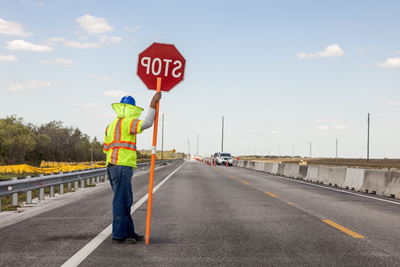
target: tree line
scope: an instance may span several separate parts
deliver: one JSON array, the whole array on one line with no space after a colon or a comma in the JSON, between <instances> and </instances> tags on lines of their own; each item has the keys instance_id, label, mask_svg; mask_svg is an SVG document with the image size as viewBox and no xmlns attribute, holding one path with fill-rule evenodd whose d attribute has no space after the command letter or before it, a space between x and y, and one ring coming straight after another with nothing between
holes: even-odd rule
<instances>
[{"instance_id":1,"label":"tree line","mask_svg":"<svg viewBox=\"0 0 400 267\"><path fill-rule=\"evenodd\" d=\"M82 133L79 128L67 127L63 125L63 122L55 120L41 125L36 125L29 123L24 123L23 118L18 118L15 115L4 118L0 118L0 165L4 165L27 164L35 166L39 166L42 160L48 161L67 162L79 162L90 161L91 157L91 150L93 150L93 161L104 161L107 157L103 152L103 142L98 141L96 137L92 139L86 134Z\"/></svg>"}]
</instances>

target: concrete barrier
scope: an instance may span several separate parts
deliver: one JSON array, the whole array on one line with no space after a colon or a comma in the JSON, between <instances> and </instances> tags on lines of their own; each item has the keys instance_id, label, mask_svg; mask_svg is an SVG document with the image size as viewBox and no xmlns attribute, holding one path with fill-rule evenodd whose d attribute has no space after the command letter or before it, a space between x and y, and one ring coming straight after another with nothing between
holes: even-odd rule
<instances>
[{"instance_id":1,"label":"concrete barrier","mask_svg":"<svg viewBox=\"0 0 400 267\"><path fill-rule=\"evenodd\" d=\"M392 171L388 173L389 176L387 189L384 191L384 195L390 197L400 198L400 172L399 172Z\"/></svg>"},{"instance_id":2,"label":"concrete barrier","mask_svg":"<svg viewBox=\"0 0 400 267\"><path fill-rule=\"evenodd\" d=\"M299 165L299 172L296 178L299 179L305 179L307 175L308 165Z\"/></svg>"},{"instance_id":3,"label":"concrete barrier","mask_svg":"<svg viewBox=\"0 0 400 267\"><path fill-rule=\"evenodd\" d=\"M328 182L328 185L331 185L337 187L342 187L342 186L345 181L346 174L347 168L345 167L331 167L330 170Z\"/></svg>"},{"instance_id":4,"label":"concrete barrier","mask_svg":"<svg viewBox=\"0 0 400 267\"><path fill-rule=\"evenodd\" d=\"M344 188L357 191L360 191L364 181L364 177L365 171L364 169L351 168L347 168L346 173L345 180L341 187Z\"/></svg>"},{"instance_id":5,"label":"concrete barrier","mask_svg":"<svg viewBox=\"0 0 400 267\"><path fill-rule=\"evenodd\" d=\"M277 175L282 176L284 171L284 168L286 164L279 164L278 166L278 170Z\"/></svg>"},{"instance_id":6,"label":"concrete barrier","mask_svg":"<svg viewBox=\"0 0 400 267\"><path fill-rule=\"evenodd\" d=\"M310 181L317 182L318 180L317 178L318 174L319 166L313 165L309 165L307 171L307 175L305 179L305 180Z\"/></svg>"},{"instance_id":7,"label":"concrete barrier","mask_svg":"<svg viewBox=\"0 0 400 267\"><path fill-rule=\"evenodd\" d=\"M275 174L275 176L278 172L278 170L279 164L277 163L273 163L272 169L271 170L271 174Z\"/></svg>"},{"instance_id":8,"label":"concrete barrier","mask_svg":"<svg viewBox=\"0 0 400 267\"><path fill-rule=\"evenodd\" d=\"M380 195L384 195L388 197L400 198L400 172L380 170L369 170L353 168L320 166L312 165L283 164L263 162L256 162L240 160L238 161L233 161L235 166L251 169L277 175L302 179L309 181L323 183L329 185L357 191Z\"/></svg>"},{"instance_id":9,"label":"concrete barrier","mask_svg":"<svg viewBox=\"0 0 400 267\"><path fill-rule=\"evenodd\" d=\"M261 171L263 172L265 168L265 164L267 163L263 162L256 162L255 166L255 170L257 171Z\"/></svg>"},{"instance_id":10,"label":"concrete barrier","mask_svg":"<svg viewBox=\"0 0 400 267\"><path fill-rule=\"evenodd\" d=\"M291 178L296 178L299 172L299 165L295 164L285 164L285 166L283 176Z\"/></svg>"},{"instance_id":11,"label":"concrete barrier","mask_svg":"<svg viewBox=\"0 0 400 267\"><path fill-rule=\"evenodd\" d=\"M384 195L384 193L388 187L390 176L390 174L389 176L390 171L378 170L365 170L364 179L364 181L360 191L363 192L380 195Z\"/></svg>"},{"instance_id":12,"label":"concrete barrier","mask_svg":"<svg viewBox=\"0 0 400 267\"><path fill-rule=\"evenodd\" d=\"M329 176L331 167L325 166L319 166L319 168L317 178L317 182L323 184L328 184Z\"/></svg>"}]
</instances>

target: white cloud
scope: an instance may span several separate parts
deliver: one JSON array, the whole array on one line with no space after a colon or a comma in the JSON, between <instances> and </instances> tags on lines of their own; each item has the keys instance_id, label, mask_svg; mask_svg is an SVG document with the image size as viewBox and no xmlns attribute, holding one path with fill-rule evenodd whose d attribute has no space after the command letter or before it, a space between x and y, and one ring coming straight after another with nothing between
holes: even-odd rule
<instances>
[{"instance_id":1,"label":"white cloud","mask_svg":"<svg viewBox=\"0 0 400 267\"><path fill-rule=\"evenodd\" d=\"M77 104L73 106L79 107L83 107L94 108L98 108L104 106L101 104L87 103L89 104Z\"/></svg>"},{"instance_id":2,"label":"white cloud","mask_svg":"<svg viewBox=\"0 0 400 267\"><path fill-rule=\"evenodd\" d=\"M335 44L326 47L324 51L320 51L315 53L316 54L308 53L310 54L302 53L298 53L297 56L300 59L311 57L335 57L344 55L345 53L338 45L334 43Z\"/></svg>"},{"instance_id":3,"label":"white cloud","mask_svg":"<svg viewBox=\"0 0 400 267\"><path fill-rule=\"evenodd\" d=\"M82 49L91 48L100 47L100 44L96 43L92 43L88 42L83 43L75 41L70 41L64 38L50 38L49 41L54 42L62 42L64 46L68 47L79 48L84 48Z\"/></svg>"},{"instance_id":4,"label":"white cloud","mask_svg":"<svg viewBox=\"0 0 400 267\"><path fill-rule=\"evenodd\" d=\"M18 61L18 60L15 56L11 55L0 55L0 61L5 61L9 62L14 61Z\"/></svg>"},{"instance_id":5,"label":"white cloud","mask_svg":"<svg viewBox=\"0 0 400 267\"><path fill-rule=\"evenodd\" d=\"M273 130L271 131L266 131L267 134L275 135L279 133L278 132Z\"/></svg>"},{"instance_id":6,"label":"white cloud","mask_svg":"<svg viewBox=\"0 0 400 267\"><path fill-rule=\"evenodd\" d=\"M129 95L129 94L123 91L118 90L116 91L104 91L102 94L107 97L121 98L127 95Z\"/></svg>"},{"instance_id":7,"label":"white cloud","mask_svg":"<svg viewBox=\"0 0 400 267\"><path fill-rule=\"evenodd\" d=\"M387 103L387 105L392 106L400 106L400 102L391 102Z\"/></svg>"},{"instance_id":8,"label":"white cloud","mask_svg":"<svg viewBox=\"0 0 400 267\"><path fill-rule=\"evenodd\" d=\"M0 34L11 35L17 35L23 37L27 37L33 35L33 33L29 33L25 32L21 24L20 24L16 22L9 22L4 20L0 18Z\"/></svg>"},{"instance_id":9,"label":"white cloud","mask_svg":"<svg viewBox=\"0 0 400 267\"><path fill-rule=\"evenodd\" d=\"M387 68L393 68L400 67L400 58L396 57L397 58L391 58L387 59L384 63L375 63L376 66Z\"/></svg>"},{"instance_id":10,"label":"white cloud","mask_svg":"<svg viewBox=\"0 0 400 267\"><path fill-rule=\"evenodd\" d=\"M67 102L71 101L69 100L71 99L67 97L65 100Z\"/></svg>"},{"instance_id":11,"label":"white cloud","mask_svg":"<svg viewBox=\"0 0 400 267\"><path fill-rule=\"evenodd\" d=\"M347 129L347 127L343 125L338 125L334 126L334 129L337 130L343 130Z\"/></svg>"},{"instance_id":12,"label":"white cloud","mask_svg":"<svg viewBox=\"0 0 400 267\"><path fill-rule=\"evenodd\" d=\"M48 46L42 45L37 45L27 42L23 40L16 40L12 41L8 41L7 44L7 45L9 45L4 47L10 50L19 50L34 51L45 52L49 52L54 50L54 48Z\"/></svg>"},{"instance_id":13,"label":"white cloud","mask_svg":"<svg viewBox=\"0 0 400 267\"><path fill-rule=\"evenodd\" d=\"M139 26L137 26L131 29L129 27L125 26L125 28L129 31L136 32L139 28Z\"/></svg>"},{"instance_id":14,"label":"white cloud","mask_svg":"<svg viewBox=\"0 0 400 267\"><path fill-rule=\"evenodd\" d=\"M79 27L84 29L85 30L91 35L96 34L100 34L106 32L113 31L114 28L110 26L105 18L99 17L95 17L90 15L86 15L76 19L76 22L79 23Z\"/></svg>"},{"instance_id":15,"label":"white cloud","mask_svg":"<svg viewBox=\"0 0 400 267\"><path fill-rule=\"evenodd\" d=\"M396 51L395 54L400 54L400 50L398 51Z\"/></svg>"},{"instance_id":16,"label":"white cloud","mask_svg":"<svg viewBox=\"0 0 400 267\"><path fill-rule=\"evenodd\" d=\"M80 36L76 39L81 40L86 40L89 38L86 36Z\"/></svg>"},{"instance_id":17,"label":"white cloud","mask_svg":"<svg viewBox=\"0 0 400 267\"><path fill-rule=\"evenodd\" d=\"M390 128L386 126L382 126L381 128L382 130L386 130L390 129Z\"/></svg>"},{"instance_id":18,"label":"white cloud","mask_svg":"<svg viewBox=\"0 0 400 267\"><path fill-rule=\"evenodd\" d=\"M318 123L322 123L326 122L326 120L317 120Z\"/></svg>"},{"instance_id":19,"label":"white cloud","mask_svg":"<svg viewBox=\"0 0 400 267\"><path fill-rule=\"evenodd\" d=\"M62 57L58 57L53 61L48 61L42 60L37 62L37 63L42 64L55 64L53 65L62 64L66 64L67 67L72 67L72 65L74 62L73 60L61 58Z\"/></svg>"},{"instance_id":20,"label":"white cloud","mask_svg":"<svg viewBox=\"0 0 400 267\"><path fill-rule=\"evenodd\" d=\"M335 119L336 120L332 120L332 124L333 123L337 124L341 122L340 121Z\"/></svg>"},{"instance_id":21,"label":"white cloud","mask_svg":"<svg viewBox=\"0 0 400 267\"><path fill-rule=\"evenodd\" d=\"M33 3L33 5L38 6L44 6L44 3Z\"/></svg>"},{"instance_id":22,"label":"white cloud","mask_svg":"<svg viewBox=\"0 0 400 267\"><path fill-rule=\"evenodd\" d=\"M108 77L100 77L96 75L93 74L89 76L91 77L91 78L97 81L108 81L112 79Z\"/></svg>"},{"instance_id":23,"label":"white cloud","mask_svg":"<svg viewBox=\"0 0 400 267\"><path fill-rule=\"evenodd\" d=\"M317 126L315 127L319 130L328 130L329 128L329 127L325 125L320 125L322 126Z\"/></svg>"},{"instance_id":24,"label":"white cloud","mask_svg":"<svg viewBox=\"0 0 400 267\"><path fill-rule=\"evenodd\" d=\"M122 38L114 36L104 36L106 35L99 37L100 42L106 45L119 43L120 42L122 41Z\"/></svg>"},{"instance_id":25,"label":"white cloud","mask_svg":"<svg viewBox=\"0 0 400 267\"><path fill-rule=\"evenodd\" d=\"M58 87L61 85L59 84L53 84L49 82L34 80L29 80L27 81L22 83L16 82L18 83L9 84L8 90L11 91L21 91L31 89L35 89L43 87L47 87L51 86Z\"/></svg>"},{"instance_id":26,"label":"white cloud","mask_svg":"<svg viewBox=\"0 0 400 267\"><path fill-rule=\"evenodd\" d=\"M27 4L29 2L27 1L20 1L24 4Z\"/></svg>"}]
</instances>

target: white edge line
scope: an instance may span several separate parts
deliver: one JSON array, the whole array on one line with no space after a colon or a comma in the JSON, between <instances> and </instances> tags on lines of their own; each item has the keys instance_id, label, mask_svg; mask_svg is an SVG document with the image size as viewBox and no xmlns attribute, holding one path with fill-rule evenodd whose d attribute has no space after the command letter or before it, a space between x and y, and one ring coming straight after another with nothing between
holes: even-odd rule
<instances>
[{"instance_id":1,"label":"white edge line","mask_svg":"<svg viewBox=\"0 0 400 267\"><path fill-rule=\"evenodd\" d=\"M80 250L72 256L69 260L64 263L61 267L68 267L77 266L93 252L112 232L112 224L111 224L99 234L87 244ZM153 188L153 193L155 193L169 178L183 166L186 162L184 163L162 180L157 186ZM131 210L131 214L143 204L148 198L148 194L144 196L132 206Z\"/></svg>"}]
</instances>

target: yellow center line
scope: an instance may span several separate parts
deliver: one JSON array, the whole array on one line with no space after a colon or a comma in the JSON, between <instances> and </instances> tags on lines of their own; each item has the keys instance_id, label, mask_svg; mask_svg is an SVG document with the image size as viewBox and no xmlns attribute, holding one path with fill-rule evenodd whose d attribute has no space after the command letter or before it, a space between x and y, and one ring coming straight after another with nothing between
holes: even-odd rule
<instances>
[{"instance_id":1,"label":"yellow center line","mask_svg":"<svg viewBox=\"0 0 400 267\"><path fill-rule=\"evenodd\" d=\"M322 220L322 221L343 232L355 238L365 238L365 237L346 228L332 221L328 220Z\"/></svg>"},{"instance_id":2,"label":"yellow center line","mask_svg":"<svg viewBox=\"0 0 400 267\"><path fill-rule=\"evenodd\" d=\"M236 177L232 176L230 177L234 178Z\"/></svg>"},{"instance_id":3,"label":"yellow center line","mask_svg":"<svg viewBox=\"0 0 400 267\"><path fill-rule=\"evenodd\" d=\"M292 205L294 203L289 203L287 204Z\"/></svg>"},{"instance_id":4,"label":"yellow center line","mask_svg":"<svg viewBox=\"0 0 400 267\"><path fill-rule=\"evenodd\" d=\"M249 183L242 181L243 183L248 185Z\"/></svg>"},{"instance_id":5,"label":"yellow center line","mask_svg":"<svg viewBox=\"0 0 400 267\"><path fill-rule=\"evenodd\" d=\"M266 192L264 193L272 197L278 197L278 196L273 194L269 192Z\"/></svg>"}]
</instances>

